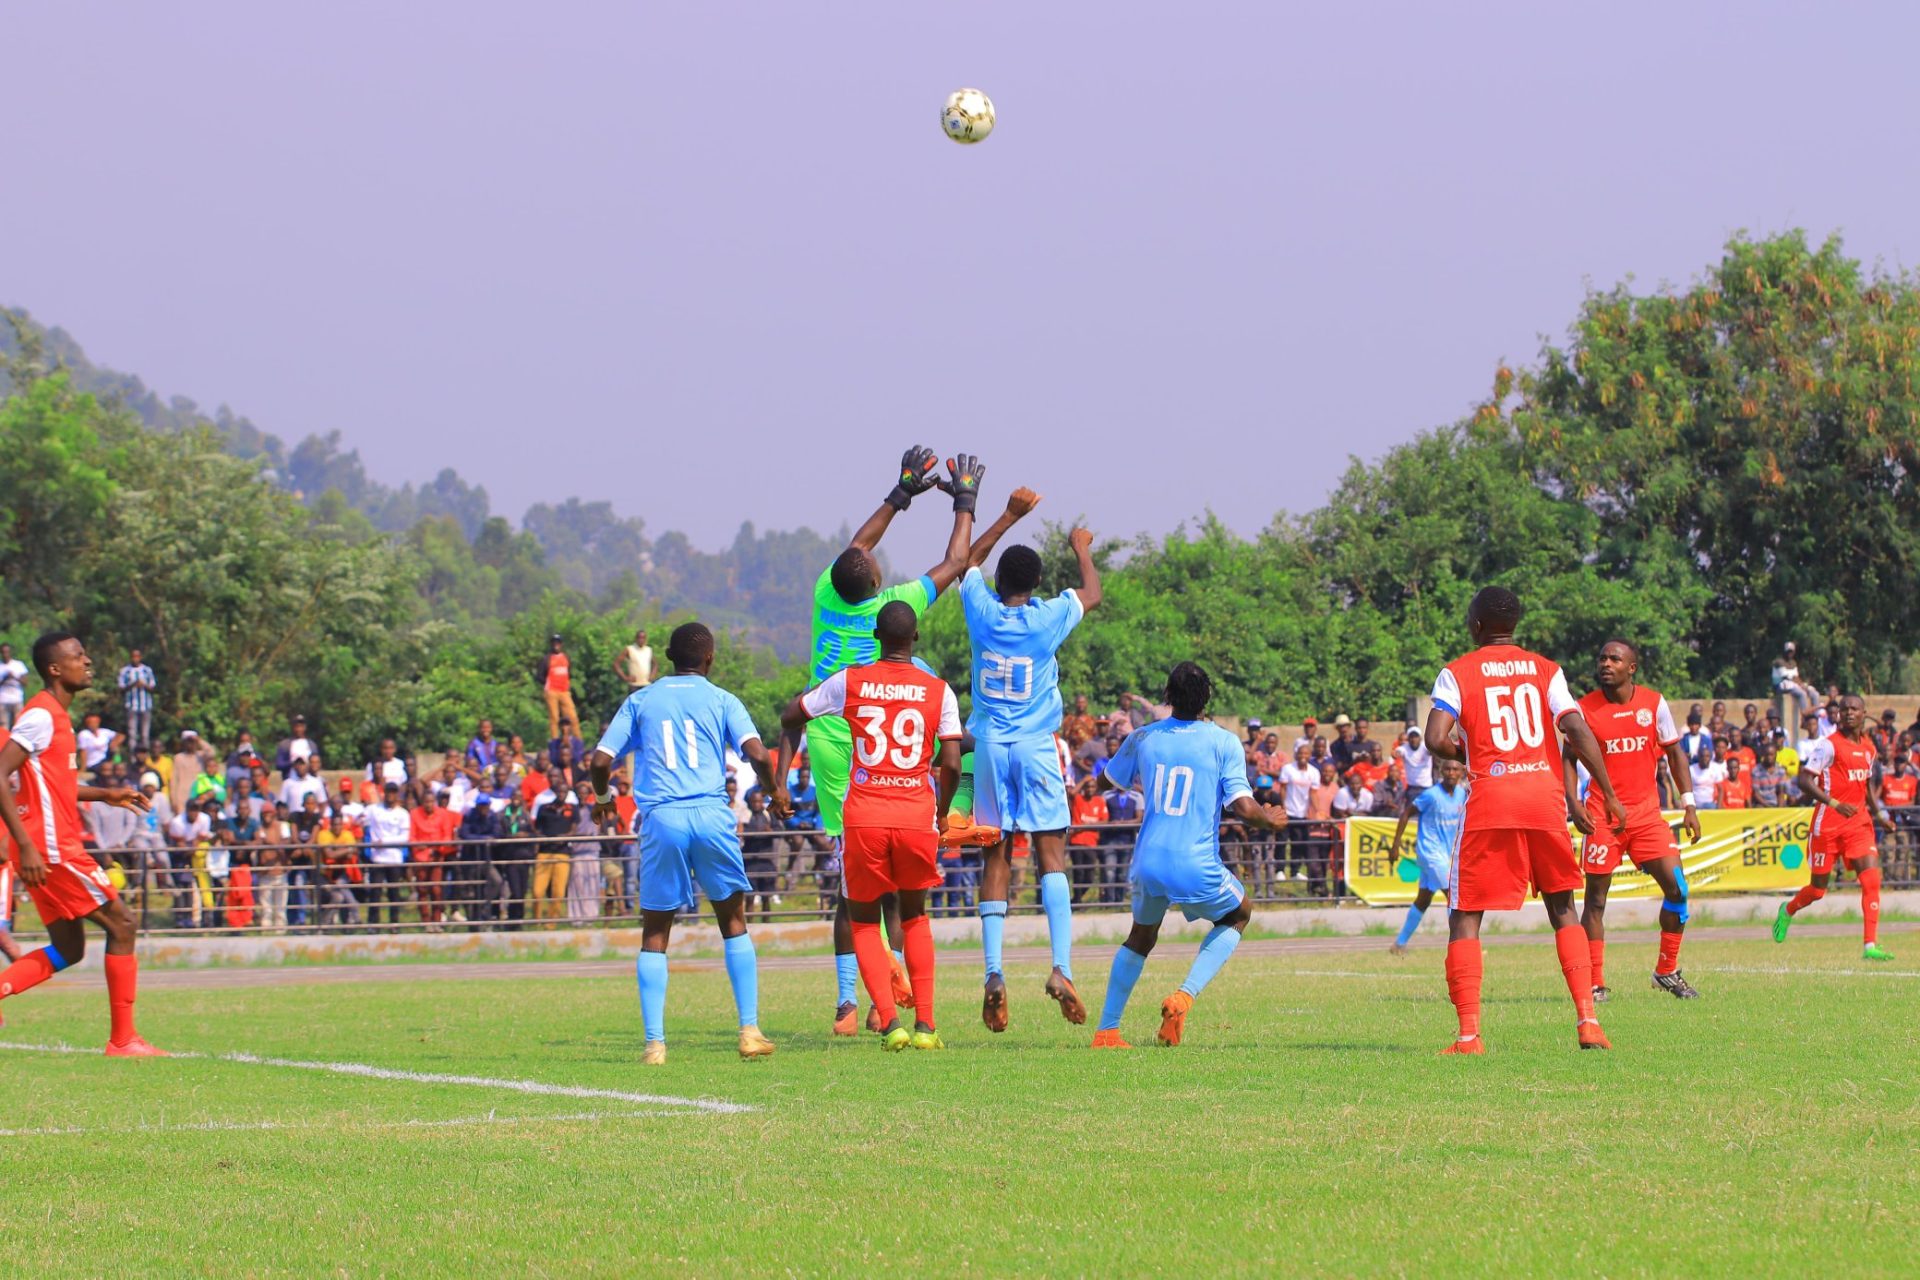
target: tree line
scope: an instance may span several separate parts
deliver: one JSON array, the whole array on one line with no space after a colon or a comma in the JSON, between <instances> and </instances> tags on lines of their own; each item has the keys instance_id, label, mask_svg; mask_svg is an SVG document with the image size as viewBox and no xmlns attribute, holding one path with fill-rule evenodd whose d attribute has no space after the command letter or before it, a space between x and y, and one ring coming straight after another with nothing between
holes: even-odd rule
<instances>
[{"instance_id":1,"label":"tree line","mask_svg":"<svg viewBox=\"0 0 1920 1280\"><path fill-rule=\"evenodd\" d=\"M1790 234L1729 243L1720 262L1687 287L1590 293L1566 335L1522 368L1497 367L1487 397L1470 415L1348 469L1323 506L1242 538L1209 516L1171 533L1101 546L1108 599L1062 653L1063 685L1099 700L1158 688L1172 662L1192 655L1213 671L1223 714L1396 716L1460 647L1466 600L1488 582L1512 586L1531 610L1519 638L1582 672L1599 642L1623 634L1642 648L1646 678L1683 695L1763 690L1771 657L1791 637L1812 677L1870 691L1896 690L1915 676L1920 446L1920 290L1913 275L1866 269L1839 245ZM718 671L771 733L782 701L800 687L812 584L844 538L744 530L717 556L575 500L536 507L516 530L450 470L422 489L376 487L332 439L309 440L290 453L243 419L196 417L177 403L154 425L113 385L98 393L16 312L0 415L0 633L19 646L51 621L75 625L113 666L138 643L161 676L161 719L219 737L305 712L335 759L356 759L388 732L423 750L459 743L482 714L509 730L543 726L531 669L550 630L567 635L587 706L603 717L622 694L612 661L633 630L699 615L724 636ZM943 599L923 621L923 653L962 686L968 650L957 601ZM1063 529L1039 538L1054 589L1071 581Z\"/></svg>"}]
</instances>

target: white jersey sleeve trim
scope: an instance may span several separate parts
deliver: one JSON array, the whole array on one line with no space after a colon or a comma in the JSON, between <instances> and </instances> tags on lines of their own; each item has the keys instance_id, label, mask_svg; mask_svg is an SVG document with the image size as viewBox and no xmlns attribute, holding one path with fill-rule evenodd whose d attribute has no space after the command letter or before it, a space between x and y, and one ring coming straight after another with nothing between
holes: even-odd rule
<instances>
[{"instance_id":1,"label":"white jersey sleeve trim","mask_svg":"<svg viewBox=\"0 0 1920 1280\"><path fill-rule=\"evenodd\" d=\"M812 718L822 718L840 714L845 710L847 680L846 669L842 668L819 685L802 696L802 706Z\"/></svg>"},{"instance_id":2,"label":"white jersey sleeve trim","mask_svg":"<svg viewBox=\"0 0 1920 1280\"><path fill-rule=\"evenodd\" d=\"M1673 745L1679 741L1681 736L1673 717L1670 706L1663 696L1659 698L1656 714L1656 731L1660 745L1664 748Z\"/></svg>"},{"instance_id":3,"label":"white jersey sleeve trim","mask_svg":"<svg viewBox=\"0 0 1920 1280\"><path fill-rule=\"evenodd\" d=\"M1459 720L1461 699L1457 681L1450 668L1442 668L1435 682L1431 696L1432 702Z\"/></svg>"},{"instance_id":4,"label":"white jersey sleeve trim","mask_svg":"<svg viewBox=\"0 0 1920 1280\"><path fill-rule=\"evenodd\" d=\"M936 737L943 740L957 740L963 736L963 728L959 717L957 698L951 686L943 683L938 725Z\"/></svg>"},{"instance_id":5,"label":"white jersey sleeve trim","mask_svg":"<svg viewBox=\"0 0 1920 1280\"><path fill-rule=\"evenodd\" d=\"M1548 704L1551 717L1556 723L1569 712L1579 714L1585 719L1578 702L1571 694L1563 670L1556 669L1549 682L1548 691Z\"/></svg>"},{"instance_id":6,"label":"white jersey sleeve trim","mask_svg":"<svg viewBox=\"0 0 1920 1280\"><path fill-rule=\"evenodd\" d=\"M32 755L38 756L51 746L54 730L54 723L51 715L44 706L35 706L24 712L15 723L11 731L11 740L18 741Z\"/></svg>"}]
</instances>

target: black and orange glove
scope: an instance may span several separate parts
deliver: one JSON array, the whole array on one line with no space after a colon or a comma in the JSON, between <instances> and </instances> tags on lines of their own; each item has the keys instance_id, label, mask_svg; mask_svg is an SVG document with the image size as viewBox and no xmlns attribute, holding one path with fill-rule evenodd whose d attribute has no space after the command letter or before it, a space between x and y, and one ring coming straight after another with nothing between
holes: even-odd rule
<instances>
[{"instance_id":1,"label":"black and orange glove","mask_svg":"<svg viewBox=\"0 0 1920 1280\"><path fill-rule=\"evenodd\" d=\"M937 455L931 449L917 445L910 448L903 454L898 481L885 498L886 503L899 511L906 511L913 497L934 487L938 479L936 472L938 465Z\"/></svg>"},{"instance_id":2,"label":"black and orange glove","mask_svg":"<svg viewBox=\"0 0 1920 1280\"><path fill-rule=\"evenodd\" d=\"M980 485L985 473L984 464L974 455L961 454L948 460L949 478L941 485L953 496L953 511L973 513L976 508Z\"/></svg>"}]
</instances>

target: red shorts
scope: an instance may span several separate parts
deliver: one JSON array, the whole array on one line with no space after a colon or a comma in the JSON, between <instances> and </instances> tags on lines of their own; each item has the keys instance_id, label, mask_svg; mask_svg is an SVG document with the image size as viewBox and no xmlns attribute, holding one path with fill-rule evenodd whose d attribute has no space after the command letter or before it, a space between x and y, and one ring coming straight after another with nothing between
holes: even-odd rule
<instances>
[{"instance_id":1,"label":"red shorts","mask_svg":"<svg viewBox=\"0 0 1920 1280\"><path fill-rule=\"evenodd\" d=\"M1812 835L1810 842L1811 874L1818 875L1830 873L1838 867L1842 858L1849 864L1877 853L1876 829L1870 823L1852 824Z\"/></svg>"},{"instance_id":2,"label":"red shorts","mask_svg":"<svg viewBox=\"0 0 1920 1280\"><path fill-rule=\"evenodd\" d=\"M843 892L848 901L871 902L896 891L932 889L943 881L938 866L938 832L931 830L871 827L847 827L843 837Z\"/></svg>"},{"instance_id":3,"label":"red shorts","mask_svg":"<svg viewBox=\"0 0 1920 1280\"><path fill-rule=\"evenodd\" d=\"M1462 833L1448 896L1451 909L1462 911L1517 910L1525 903L1530 886L1542 894L1580 889L1585 881L1580 864L1574 853L1570 837L1564 829L1470 828Z\"/></svg>"},{"instance_id":4,"label":"red shorts","mask_svg":"<svg viewBox=\"0 0 1920 1280\"><path fill-rule=\"evenodd\" d=\"M27 886L26 891L34 903L43 922L85 918L119 897L105 871L86 852L64 852L59 863L50 864L45 882L39 887ZM17 862L13 868L17 876Z\"/></svg>"},{"instance_id":5,"label":"red shorts","mask_svg":"<svg viewBox=\"0 0 1920 1280\"><path fill-rule=\"evenodd\" d=\"M1636 866L1643 866L1667 857L1678 856L1679 850L1671 828L1657 806L1629 811L1625 832L1617 833L1608 827L1604 804L1589 804L1589 813L1595 824L1595 832L1584 840L1582 856L1583 869L1587 875L1610 875L1621 863L1624 854Z\"/></svg>"}]
</instances>

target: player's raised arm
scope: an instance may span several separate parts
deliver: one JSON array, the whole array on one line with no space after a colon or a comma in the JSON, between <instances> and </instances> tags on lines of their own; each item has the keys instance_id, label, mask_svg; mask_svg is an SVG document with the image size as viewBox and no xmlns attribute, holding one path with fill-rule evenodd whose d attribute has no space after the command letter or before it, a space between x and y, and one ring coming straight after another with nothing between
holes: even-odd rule
<instances>
[{"instance_id":1,"label":"player's raised arm","mask_svg":"<svg viewBox=\"0 0 1920 1280\"><path fill-rule=\"evenodd\" d=\"M1076 593L1083 613L1091 612L1104 599L1100 574L1094 563L1091 551L1093 536L1087 528L1076 528L1070 533L1069 544L1076 556L1079 568L1080 583Z\"/></svg>"},{"instance_id":2,"label":"player's raised arm","mask_svg":"<svg viewBox=\"0 0 1920 1280\"><path fill-rule=\"evenodd\" d=\"M878 508L856 531L848 546L871 554L887 530L895 514L907 509L913 497L933 487L936 482L937 455L930 449L916 444L902 455L900 471L895 484Z\"/></svg>"},{"instance_id":3,"label":"player's raised arm","mask_svg":"<svg viewBox=\"0 0 1920 1280\"><path fill-rule=\"evenodd\" d=\"M845 708L847 676L844 667L818 685L792 698L782 713L779 760L788 764L798 759L805 726L814 719L840 714ZM785 799L785 776L778 780L778 794Z\"/></svg>"},{"instance_id":4,"label":"player's raised arm","mask_svg":"<svg viewBox=\"0 0 1920 1280\"><path fill-rule=\"evenodd\" d=\"M943 591L964 574L969 566L970 546L979 490L985 471L984 464L974 455L959 454L948 460L949 479L940 486L953 497L954 521L945 557L926 574L937 593Z\"/></svg>"},{"instance_id":5,"label":"player's raised arm","mask_svg":"<svg viewBox=\"0 0 1920 1280\"><path fill-rule=\"evenodd\" d=\"M1041 496L1030 488L1020 487L1010 495L1005 511L973 541L967 557L967 568L982 567L1002 537L1035 508L1041 500Z\"/></svg>"}]
</instances>

